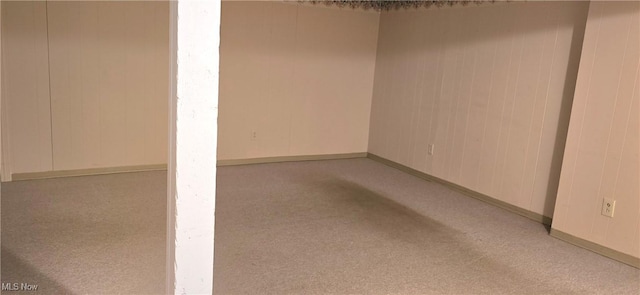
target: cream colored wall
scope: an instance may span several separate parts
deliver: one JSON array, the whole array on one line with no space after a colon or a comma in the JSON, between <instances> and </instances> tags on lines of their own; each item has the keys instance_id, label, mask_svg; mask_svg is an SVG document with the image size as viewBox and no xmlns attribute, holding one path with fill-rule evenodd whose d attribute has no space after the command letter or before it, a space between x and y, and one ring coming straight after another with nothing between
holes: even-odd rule
<instances>
[{"instance_id":1,"label":"cream colored wall","mask_svg":"<svg viewBox=\"0 0 640 295\"><path fill-rule=\"evenodd\" d=\"M553 218L553 228L572 235L636 257L640 257L640 165L639 154L640 121L640 2L592 2L590 7L572 111L555 211ZM617 201L613 218L601 216L602 198L610 198Z\"/></svg>"},{"instance_id":2,"label":"cream colored wall","mask_svg":"<svg viewBox=\"0 0 640 295\"><path fill-rule=\"evenodd\" d=\"M8 150L9 158L3 176L14 173L81 169L167 163L167 113L169 50L168 31L168 3L155 1L141 2L3 2L3 68L4 76L3 101L8 119L3 124L3 143Z\"/></svg>"},{"instance_id":3,"label":"cream colored wall","mask_svg":"<svg viewBox=\"0 0 640 295\"><path fill-rule=\"evenodd\" d=\"M220 78L220 103L218 160L265 157L367 152L370 108L374 73L379 14L374 12L332 9L326 7L277 2L222 2Z\"/></svg>"},{"instance_id":4,"label":"cream colored wall","mask_svg":"<svg viewBox=\"0 0 640 295\"><path fill-rule=\"evenodd\" d=\"M5 13L14 15L5 31L25 26L32 32L9 35L5 58L16 62L4 65L4 71L14 73L8 93L9 122L2 127L8 130L9 160L4 174L166 163L166 110L168 59L168 15L166 3L90 2L8 2ZM379 13L334 9L325 7L273 2L253 3L248 2L228 3L223 5L220 119L220 159L226 159L363 152L367 150L369 121ZM13 13L17 6L27 6L20 15ZM31 77L39 77L36 84Z\"/></svg>"},{"instance_id":5,"label":"cream colored wall","mask_svg":"<svg viewBox=\"0 0 640 295\"><path fill-rule=\"evenodd\" d=\"M53 158L54 170L60 170L167 163L167 109L169 61L168 3L152 1L144 2L112 2L90 1L86 2L50 2L48 6L51 76Z\"/></svg>"},{"instance_id":6,"label":"cream colored wall","mask_svg":"<svg viewBox=\"0 0 640 295\"><path fill-rule=\"evenodd\" d=\"M51 130L49 79L49 70L48 66L46 8L46 2L16 1L2 1L3 10L2 25L3 49L2 53L3 89L3 110L5 117L2 125L3 131L3 149L7 155L4 159L6 172L13 172L50 171L52 166Z\"/></svg>"},{"instance_id":7,"label":"cream colored wall","mask_svg":"<svg viewBox=\"0 0 640 295\"><path fill-rule=\"evenodd\" d=\"M371 121L369 152L547 217L552 216L566 130L577 69L588 3L553 2L549 3L530 2L526 3L508 3L414 11L392 11L381 16ZM428 144L435 144L433 156L427 154Z\"/></svg>"}]
</instances>

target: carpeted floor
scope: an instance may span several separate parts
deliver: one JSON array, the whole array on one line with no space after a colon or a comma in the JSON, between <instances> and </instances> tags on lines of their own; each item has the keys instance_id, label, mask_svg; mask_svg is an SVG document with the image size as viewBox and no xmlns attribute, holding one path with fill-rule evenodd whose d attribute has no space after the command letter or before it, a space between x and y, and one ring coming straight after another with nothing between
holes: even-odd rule
<instances>
[{"instance_id":1,"label":"carpeted floor","mask_svg":"<svg viewBox=\"0 0 640 295\"><path fill-rule=\"evenodd\" d=\"M166 196L166 171L132 173L13 182L2 184L2 282L38 284L38 294L159 294L165 292Z\"/></svg>"},{"instance_id":2,"label":"carpeted floor","mask_svg":"<svg viewBox=\"0 0 640 295\"><path fill-rule=\"evenodd\" d=\"M640 294L640 270L609 259L550 237L543 225L460 194L436 183L430 183L368 159L353 159L224 167L218 168L218 189L216 219L215 294L636 294ZM5 183L2 187L2 282L26 282L39 284L39 294L83 293L122 294L162 293L164 289L166 176L163 171Z\"/></svg>"},{"instance_id":3,"label":"carpeted floor","mask_svg":"<svg viewBox=\"0 0 640 295\"><path fill-rule=\"evenodd\" d=\"M218 200L216 218L216 249L214 278L216 294L601 294L640 294L640 271L636 269L550 237L546 228L541 224L460 194L436 183L430 183L368 159L291 163L228 167L218 170Z\"/></svg>"}]
</instances>

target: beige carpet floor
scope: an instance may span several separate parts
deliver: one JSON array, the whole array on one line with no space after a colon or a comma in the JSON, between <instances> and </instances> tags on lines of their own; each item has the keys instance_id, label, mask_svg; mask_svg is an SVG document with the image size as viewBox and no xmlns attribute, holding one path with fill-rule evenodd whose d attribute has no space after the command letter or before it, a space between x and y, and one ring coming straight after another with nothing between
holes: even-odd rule
<instances>
[{"instance_id":1,"label":"beige carpet floor","mask_svg":"<svg viewBox=\"0 0 640 295\"><path fill-rule=\"evenodd\" d=\"M38 292L22 292L28 294L164 294L165 286L166 200L166 171L132 173L13 182L2 184L2 282L38 284ZM14 291L2 294L19 294Z\"/></svg>"},{"instance_id":2,"label":"beige carpet floor","mask_svg":"<svg viewBox=\"0 0 640 295\"><path fill-rule=\"evenodd\" d=\"M274 164L228 167L219 170L219 195L216 219L215 294L640 294L640 271L636 269L550 237L546 228L541 224L460 194L441 185L422 180L368 159Z\"/></svg>"},{"instance_id":3,"label":"beige carpet floor","mask_svg":"<svg viewBox=\"0 0 640 295\"><path fill-rule=\"evenodd\" d=\"M438 184L425 181L367 159L342 160L219 167L216 221L216 247L214 273L214 294L640 294L640 270L550 237L543 225L463 195ZM164 292L165 194L166 173L162 172L135 173L4 183L2 189L2 280L40 284L38 294L146 294L155 294Z\"/></svg>"}]
</instances>

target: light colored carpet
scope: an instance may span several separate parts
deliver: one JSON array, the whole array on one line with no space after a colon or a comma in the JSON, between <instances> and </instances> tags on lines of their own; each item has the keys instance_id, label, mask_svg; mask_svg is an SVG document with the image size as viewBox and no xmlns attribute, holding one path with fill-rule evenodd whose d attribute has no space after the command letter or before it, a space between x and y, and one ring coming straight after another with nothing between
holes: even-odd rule
<instances>
[{"instance_id":1,"label":"light colored carpet","mask_svg":"<svg viewBox=\"0 0 640 295\"><path fill-rule=\"evenodd\" d=\"M533 221L460 194L436 183L430 183L368 159L271 164L225 167L218 171L218 197L216 219L216 248L214 274L214 294L640 294L640 271L636 269L550 237L545 227Z\"/></svg>"},{"instance_id":2,"label":"light colored carpet","mask_svg":"<svg viewBox=\"0 0 640 295\"><path fill-rule=\"evenodd\" d=\"M166 197L166 172L125 173L108 175L11 182L2 184L2 282L8 282L38 284L38 294L161 294L165 289ZM31 291L23 294L37 294Z\"/></svg>"},{"instance_id":3,"label":"light colored carpet","mask_svg":"<svg viewBox=\"0 0 640 295\"><path fill-rule=\"evenodd\" d=\"M532 221L367 159L253 165L219 168L216 220L215 294L556 294L640 294L640 270L551 238L544 226ZM39 284L39 294L157 294L164 293L166 177L165 172L146 172L6 183L2 184L2 282L26 282Z\"/></svg>"}]
</instances>

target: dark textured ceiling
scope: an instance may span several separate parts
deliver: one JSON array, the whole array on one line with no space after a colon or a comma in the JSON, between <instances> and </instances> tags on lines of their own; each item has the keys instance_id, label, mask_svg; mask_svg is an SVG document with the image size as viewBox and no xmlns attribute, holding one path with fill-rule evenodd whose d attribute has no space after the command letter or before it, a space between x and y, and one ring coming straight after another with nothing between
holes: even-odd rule
<instances>
[{"instance_id":1,"label":"dark textured ceiling","mask_svg":"<svg viewBox=\"0 0 640 295\"><path fill-rule=\"evenodd\" d=\"M466 5L470 3L479 4L485 2L494 2L494 0L442 0L404 1L382 0L298 0L301 2L316 4L332 5L340 7L371 9L379 11L386 11L390 10L436 6L437 7L459 5Z\"/></svg>"}]
</instances>

